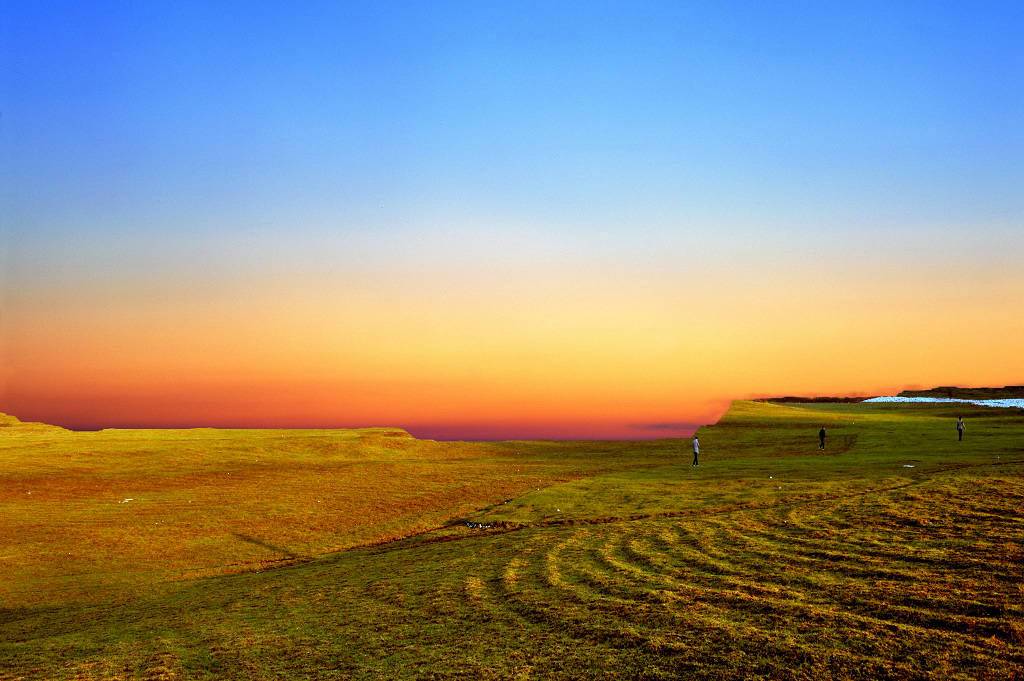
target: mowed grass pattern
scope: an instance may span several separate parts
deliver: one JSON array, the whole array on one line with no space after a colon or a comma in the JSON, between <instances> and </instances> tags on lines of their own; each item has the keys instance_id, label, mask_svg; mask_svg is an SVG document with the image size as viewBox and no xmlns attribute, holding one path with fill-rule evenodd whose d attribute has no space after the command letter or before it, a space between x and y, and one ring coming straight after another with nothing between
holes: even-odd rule
<instances>
[{"instance_id":1,"label":"mowed grass pattern","mask_svg":"<svg viewBox=\"0 0 1024 681\"><path fill-rule=\"evenodd\" d=\"M172 592L118 604L7 611L0 629L10 677L127 678L391 678L395 677L530 678L1021 678L1024 657L1024 415L1010 410L967 408L968 440L957 443L950 407L894 405L780 405L740 402L716 426L702 430L703 466L693 470L682 442L675 461L654 467L641 445L621 443L620 458L644 463L540 487L472 516L492 529L476 530L454 525L397 542L343 552L281 569L185 582ZM830 429L830 448L819 454L815 432L822 423Z\"/></svg>"}]
</instances>

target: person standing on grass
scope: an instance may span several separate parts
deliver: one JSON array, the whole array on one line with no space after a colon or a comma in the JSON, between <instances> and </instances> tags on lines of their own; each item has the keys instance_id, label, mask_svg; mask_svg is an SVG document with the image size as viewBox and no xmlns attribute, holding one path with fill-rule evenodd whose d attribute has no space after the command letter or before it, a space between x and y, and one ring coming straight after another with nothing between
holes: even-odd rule
<instances>
[{"instance_id":1,"label":"person standing on grass","mask_svg":"<svg viewBox=\"0 0 1024 681\"><path fill-rule=\"evenodd\" d=\"M826 436L827 436L825 427L823 425L818 433L819 439L819 450L825 450Z\"/></svg>"},{"instance_id":2,"label":"person standing on grass","mask_svg":"<svg viewBox=\"0 0 1024 681\"><path fill-rule=\"evenodd\" d=\"M698 458L700 451L700 447L699 440L696 434L692 438L693 455L693 459L692 466L699 466Z\"/></svg>"},{"instance_id":3,"label":"person standing on grass","mask_svg":"<svg viewBox=\"0 0 1024 681\"><path fill-rule=\"evenodd\" d=\"M962 416L957 416L957 422L956 427L958 434L958 441L962 441L966 427Z\"/></svg>"}]
</instances>

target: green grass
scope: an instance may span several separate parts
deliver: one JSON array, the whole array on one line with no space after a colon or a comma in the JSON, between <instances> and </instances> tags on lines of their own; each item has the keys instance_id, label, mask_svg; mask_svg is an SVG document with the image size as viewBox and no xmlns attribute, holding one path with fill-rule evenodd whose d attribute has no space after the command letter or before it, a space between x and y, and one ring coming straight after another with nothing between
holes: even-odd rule
<instances>
[{"instance_id":1,"label":"green grass","mask_svg":"<svg viewBox=\"0 0 1024 681\"><path fill-rule=\"evenodd\" d=\"M627 467L661 465L674 458L674 443L645 443L629 457L616 456L620 447L593 443L446 443L418 440L399 429L326 430L115 430L76 432L4 418L0 423L0 594L4 607L59 605L85 601L109 601L185 579L264 568L304 560L338 550L397 539L437 528L452 519L539 487Z\"/></svg>"},{"instance_id":2,"label":"green grass","mask_svg":"<svg viewBox=\"0 0 1024 681\"><path fill-rule=\"evenodd\" d=\"M192 431L74 434L13 426L0 436L5 491L14 479L69 481L65 489L109 489L124 457L128 479L173 497L172 491L222 485L225 470L251 472L251 451L259 450L270 468L250 487L297 525L279 532L308 549L282 567L189 578L188 561L203 562L202 553L179 554L186 523L173 525L138 549L157 565L163 552L176 570L136 570L129 560L94 559L101 598L66 589L47 591L62 563L22 574L0 616L0 678L415 678L428 677L501 678L1020 678L1024 663L1024 417L1019 411L943 405L845 404L784 405L738 401L717 426L701 429L702 466L691 469L688 442L459 444L420 442L398 433L234 431ZM355 517L339 535L288 499L292 463L314 465L322 493L358 500L346 487L356 479L384 505L398 498L419 499L399 521ZM4 555L24 555L22 537L60 540L59 503L31 526L32 507L0 506ZM264 507L249 505L220 521L226 504L204 521L198 511L186 527L251 522L273 538L274 523L254 520ZM90 536L94 521L116 538L97 491L74 509L81 536ZM90 435L113 440L92 450L97 462L60 441ZM210 543L222 555L247 548L213 533ZM958 444L954 424L958 412L968 420L968 438ZM829 448L819 453L815 434L821 425L829 427ZM449 522L466 516L493 527L484 531ZM456 492L426 494L433 477ZM171 518L183 507L165 501ZM401 454L381 443L401 441ZM464 469L477 485L461 485Z\"/></svg>"}]
</instances>

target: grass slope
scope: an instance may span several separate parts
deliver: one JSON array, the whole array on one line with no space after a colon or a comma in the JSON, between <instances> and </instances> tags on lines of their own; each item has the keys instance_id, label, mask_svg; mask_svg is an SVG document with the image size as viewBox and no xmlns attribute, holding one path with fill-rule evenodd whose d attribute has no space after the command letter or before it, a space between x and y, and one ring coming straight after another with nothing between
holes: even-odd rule
<instances>
[{"instance_id":1,"label":"grass slope","mask_svg":"<svg viewBox=\"0 0 1024 681\"><path fill-rule=\"evenodd\" d=\"M673 459L675 445L664 441L637 445L629 458L619 457L621 447L589 442L556 447L551 443L453 443L416 440L400 429L321 430L113 430L78 432L3 417L0 426L0 601L6 607L65 605L72 602L116 600L181 579L266 568L356 546L392 540L439 527L451 519L543 486L625 467L660 465Z\"/></svg>"},{"instance_id":2,"label":"grass slope","mask_svg":"<svg viewBox=\"0 0 1024 681\"><path fill-rule=\"evenodd\" d=\"M500 451L499 468L513 469L523 461L572 469L561 483L528 485L515 499L479 510L473 517L493 528L479 531L455 524L395 542L344 551L272 570L183 581L123 601L13 607L0 611L0 666L10 678L353 678L434 677L503 678L616 676L626 678L1019 678L1024 664L1024 418L1019 411L955 406L968 420L968 439L957 443L952 410L946 405L838 404L791 405L739 402L719 424L701 431L705 462L693 470L685 450L674 456L668 443L495 444L484 460ZM830 428L829 448L820 454L815 433L822 424ZM585 462L597 459L605 470L587 473ZM264 483L265 496L277 494L272 477Z\"/></svg>"}]
</instances>

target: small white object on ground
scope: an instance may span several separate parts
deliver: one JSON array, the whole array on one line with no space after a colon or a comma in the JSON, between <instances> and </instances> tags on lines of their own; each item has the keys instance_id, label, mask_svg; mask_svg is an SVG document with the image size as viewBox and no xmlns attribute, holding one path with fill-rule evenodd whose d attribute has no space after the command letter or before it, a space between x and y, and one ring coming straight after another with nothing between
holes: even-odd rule
<instances>
[{"instance_id":1,"label":"small white object on ground","mask_svg":"<svg viewBox=\"0 0 1024 681\"><path fill-rule=\"evenodd\" d=\"M908 464L903 464L903 467L908 468L914 468L915 466L916 465Z\"/></svg>"},{"instance_id":2,"label":"small white object on ground","mask_svg":"<svg viewBox=\"0 0 1024 681\"><path fill-rule=\"evenodd\" d=\"M135 500L132 498L126 498L119 502L117 503L124 503L129 502Z\"/></svg>"}]
</instances>

